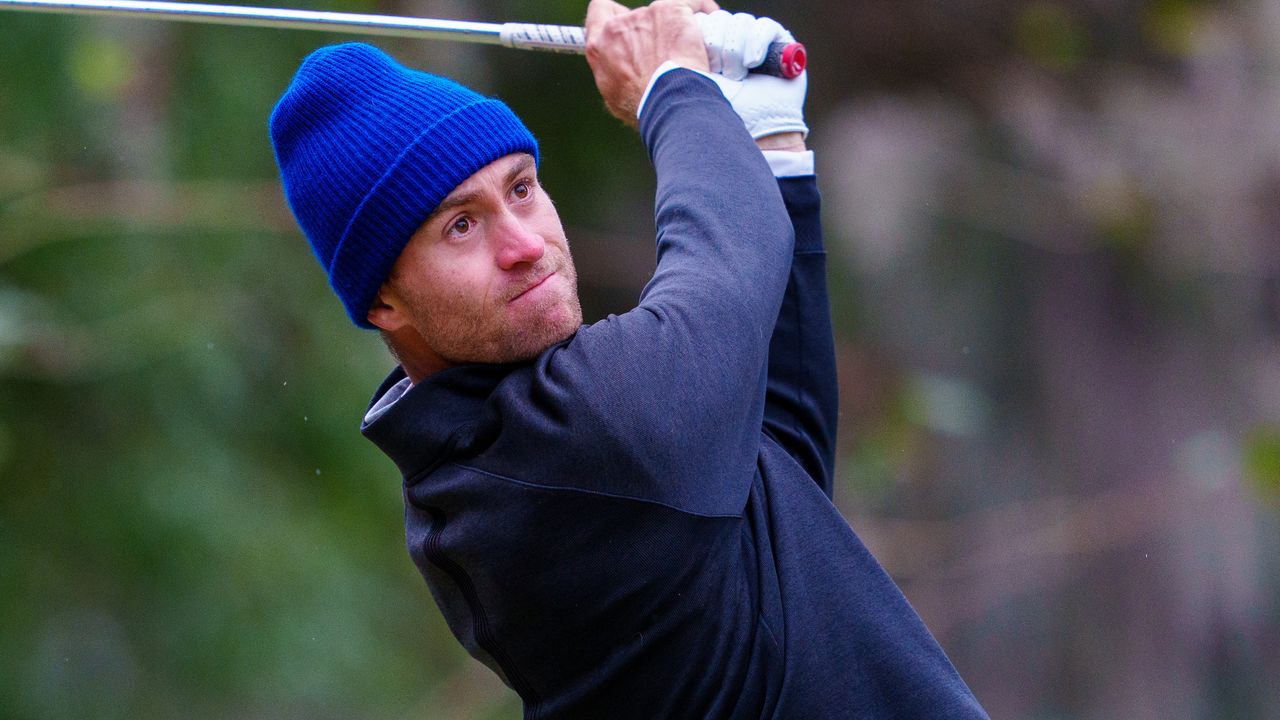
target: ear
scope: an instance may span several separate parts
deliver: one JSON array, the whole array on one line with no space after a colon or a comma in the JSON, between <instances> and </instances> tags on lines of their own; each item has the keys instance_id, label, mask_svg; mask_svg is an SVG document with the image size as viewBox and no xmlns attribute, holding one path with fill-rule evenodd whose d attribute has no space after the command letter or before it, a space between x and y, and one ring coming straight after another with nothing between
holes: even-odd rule
<instances>
[{"instance_id":1,"label":"ear","mask_svg":"<svg viewBox=\"0 0 1280 720\"><path fill-rule=\"evenodd\" d=\"M403 306L399 299L386 283L380 289L369 310L367 316L368 322L381 330L393 333L409 325L409 316L402 310Z\"/></svg>"}]
</instances>

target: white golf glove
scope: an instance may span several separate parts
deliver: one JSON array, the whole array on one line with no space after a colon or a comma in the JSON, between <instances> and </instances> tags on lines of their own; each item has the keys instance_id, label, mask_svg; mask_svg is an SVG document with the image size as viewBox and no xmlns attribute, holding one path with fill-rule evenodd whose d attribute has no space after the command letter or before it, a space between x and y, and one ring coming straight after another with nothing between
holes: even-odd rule
<instances>
[{"instance_id":1,"label":"white golf glove","mask_svg":"<svg viewBox=\"0 0 1280 720\"><path fill-rule=\"evenodd\" d=\"M803 106L807 90L807 72L790 80L762 74L748 74L748 70L762 63L771 44L778 42L792 43L795 38L782 26L770 18L757 18L744 13L732 14L722 10L707 14L695 14L695 19L703 30L711 72L707 76L718 84L753 138L787 132L799 132L807 136L808 130L803 117Z\"/></svg>"},{"instance_id":2,"label":"white golf glove","mask_svg":"<svg viewBox=\"0 0 1280 720\"><path fill-rule=\"evenodd\" d=\"M746 78L749 69L759 66L764 60L771 44L775 42L794 43L794 38L781 24L770 18L758 18L745 13L730 13L721 9L711 13L697 13L693 16L703 33L711 72L722 75L732 80L742 80Z\"/></svg>"}]
</instances>

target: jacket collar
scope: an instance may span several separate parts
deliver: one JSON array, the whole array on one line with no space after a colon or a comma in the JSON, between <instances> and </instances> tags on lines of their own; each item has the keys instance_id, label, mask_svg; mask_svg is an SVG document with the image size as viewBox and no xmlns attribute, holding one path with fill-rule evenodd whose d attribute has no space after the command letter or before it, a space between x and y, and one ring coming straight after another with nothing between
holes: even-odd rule
<instances>
[{"instance_id":1,"label":"jacket collar","mask_svg":"<svg viewBox=\"0 0 1280 720\"><path fill-rule=\"evenodd\" d=\"M361 432L394 461L406 479L430 470L449 459L457 448L470 444L485 412L486 402L497 386L517 366L513 365L466 365L447 369L429 376L413 386L389 407L361 425ZM402 368L397 367L387 376L370 401L370 409L389 391L406 377Z\"/></svg>"}]
</instances>

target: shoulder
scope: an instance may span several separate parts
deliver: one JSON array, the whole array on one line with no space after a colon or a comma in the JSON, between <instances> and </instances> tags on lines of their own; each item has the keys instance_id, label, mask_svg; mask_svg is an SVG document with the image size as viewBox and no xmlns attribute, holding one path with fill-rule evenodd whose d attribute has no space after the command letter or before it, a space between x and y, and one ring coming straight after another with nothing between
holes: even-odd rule
<instances>
[{"instance_id":1,"label":"shoulder","mask_svg":"<svg viewBox=\"0 0 1280 720\"><path fill-rule=\"evenodd\" d=\"M715 429L711 420L692 422L686 419L699 389L686 386L677 375L666 379L663 386L656 386L648 375L630 372L624 364L603 362L575 344L597 342L588 331L506 376L490 395L473 428L458 445L454 460L468 469L534 488L567 490L656 504L698 515L737 515L744 505L755 463L738 463L717 449L725 437L734 436L731 443L748 447L754 459L762 436L759 428L748 434L723 426Z\"/></svg>"}]
</instances>

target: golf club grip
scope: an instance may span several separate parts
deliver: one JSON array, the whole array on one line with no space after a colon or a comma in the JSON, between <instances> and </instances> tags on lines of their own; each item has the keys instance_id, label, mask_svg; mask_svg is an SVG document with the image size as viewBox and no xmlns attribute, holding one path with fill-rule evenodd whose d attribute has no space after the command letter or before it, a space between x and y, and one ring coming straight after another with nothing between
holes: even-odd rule
<instances>
[{"instance_id":1,"label":"golf club grip","mask_svg":"<svg viewBox=\"0 0 1280 720\"><path fill-rule=\"evenodd\" d=\"M749 69L749 73L760 73L788 79L794 79L804 72L807 65L807 53L803 45L798 42L787 43L779 42L771 44L764 60L760 66Z\"/></svg>"},{"instance_id":2,"label":"golf club grip","mask_svg":"<svg viewBox=\"0 0 1280 720\"><path fill-rule=\"evenodd\" d=\"M551 25L528 23L504 23L501 27L501 44L511 48L541 50L568 53L585 53L585 30L576 26ZM807 67L807 54L803 45L797 42L770 44L764 60L759 66L749 69L749 73L761 73L789 79L799 76Z\"/></svg>"}]
</instances>

